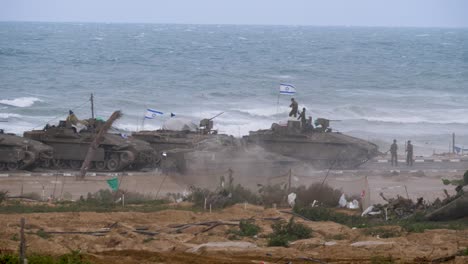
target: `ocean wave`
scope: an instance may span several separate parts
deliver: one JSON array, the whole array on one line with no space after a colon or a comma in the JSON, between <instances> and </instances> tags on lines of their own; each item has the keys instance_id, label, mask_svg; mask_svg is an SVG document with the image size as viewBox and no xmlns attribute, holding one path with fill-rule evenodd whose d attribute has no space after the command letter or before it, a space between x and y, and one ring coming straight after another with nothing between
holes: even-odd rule
<instances>
[{"instance_id":1,"label":"ocean wave","mask_svg":"<svg viewBox=\"0 0 468 264\"><path fill-rule=\"evenodd\" d=\"M10 99L4 99L0 100L0 104L18 107L28 107L32 106L35 102L39 102L43 100L40 99L35 97L18 97L20 98Z\"/></svg>"},{"instance_id":2,"label":"ocean wave","mask_svg":"<svg viewBox=\"0 0 468 264\"><path fill-rule=\"evenodd\" d=\"M255 108L247 109L242 109L238 108L230 109L231 112L233 112L248 116L254 118L263 117L261 118L274 117L278 115L285 116L285 114L291 110L287 107L283 106L276 107L278 106L272 106L270 107Z\"/></svg>"},{"instance_id":3,"label":"ocean wave","mask_svg":"<svg viewBox=\"0 0 468 264\"><path fill-rule=\"evenodd\" d=\"M0 48L0 55L9 56L27 55L29 53L23 50L12 48Z\"/></svg>"}]
</instances>

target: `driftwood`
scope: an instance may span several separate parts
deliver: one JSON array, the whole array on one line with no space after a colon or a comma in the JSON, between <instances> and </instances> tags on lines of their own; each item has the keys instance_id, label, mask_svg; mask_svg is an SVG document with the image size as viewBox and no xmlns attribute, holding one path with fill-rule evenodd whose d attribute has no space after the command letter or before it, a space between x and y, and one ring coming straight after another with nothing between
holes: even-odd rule
<instances>
[{"instance_id":1,"label":"driftwood","mask_svg":"<svg viewBox=\"0 0 468 264\"><path fill-rule=\"evenodd\" d=\"M115 121L121 117L122 113L119 111L115 111L105 123L99 130L92 143L91 143L87 153L84 161L80 170L79 178L83 180L85 176L87 171L90 167L90 164L96 150L99 146L104 137L105 133L109 130L113 123Z\"/></svg>"},{"instance_id":2,"label":"driftwood","mask_svg":"<svg viewBox=\"0 0 468 264\"><path fill-rule=\"evenodd\" d=\"M118 222L114 222L114 223L108 225L100 230L94 231L44 231L45 233L50 234L80 234L98 236L103 236L111 231L111 229L116 227L118 224Z\"/></svg>"},{"instance_id":3,"label":"driftwood","mask_svg":"<svg viewBox=\"0 0 468 264\"><path fill-rule=\"evenodd\" d=\"M193 226L206 226L208 227L195 234L203 233L208 231L218 226L224 225L237 226L240 224L240 221L210 221L206 222L192 223L187 224L175 225L171 225L168 227L175 228L177 229L170 232L171 233L177 233L182 231L183 230Z\"/></svg>"},{"instance_id":4,"label":"driftwood","mask_svg":"<svg viewBox=\"0 0 468 264\"><path fill-rule=\"evenodd\" d=\"M264 217L266 218L261 218L261 220L270 221L277 221L284 220L284 218L280 217Z\"/></svg>"},{"instance_id":5,"label":"driftwood","mask_svg":"<svg viewBox=\"0 0 468 264\"><path fill-rule=\"evenodd\" d=\"M136 233L150 236L154 236L159 234L159 232L155 232L144 230L135 230L132 232Z\"/></svg>"},{"instance_id":6,"label":"driftwood","mask_svg":"<svg viewBox=\"0 0 468 264\"><path fill-rule=\"evenodd\" d=\"M294 216L298 217L306 221L313 221L299 214L289 211L279 211L282 213L290 214Z\"/></svg>"},{"instance_id":7,"label":"driftwood","mask_svg":"<svg viewBox=\"0 0 468 264\"><path fill-rule=\"evenodd\" d=\"M233 223L227 222L221 222L214 224L207 228L195 234L203 233L208 231L218 226L224 225L237 226L240 224L238 223L231 222Z\"/></svg>"},{"instance_id":8,"label":"driftwood","mask_svg":"<svg viewBox=\"0 0 468 264\"><path fill-rule=\"evenodd\" d=\"M45 233L50 234L80 234L87 235L100 236L104 236L105 234L111 232L108 230L101 230L99 231L45 231Z\"/></svg>"}]
</instances>

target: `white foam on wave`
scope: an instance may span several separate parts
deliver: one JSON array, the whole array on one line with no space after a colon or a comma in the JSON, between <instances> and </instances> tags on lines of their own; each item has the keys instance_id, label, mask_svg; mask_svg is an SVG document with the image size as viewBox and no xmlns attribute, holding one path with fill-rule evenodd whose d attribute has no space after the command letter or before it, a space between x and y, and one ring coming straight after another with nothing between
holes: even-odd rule
<instances>
[{"instance_id":1,"label":"white foam on wave","mask_svg":"<svg viewBox=\"0 0 468 264\"><path fill-rule=\"evenodd\" d=\"M291 110L288 107L284 106L268 106L270 107L254 108L247 109L245 108L235 108L230 110L235 111L240 113L254 117L271 117L277 114L286 113L287 113Z\"/></svg>"},{"instance_id":2,"label":"white foam on wave","mask_svg":"<svg viewBox=\"0 0 468 264\"><path fill-rule=\"evenodd\" d=\"M0 100L0 104L13 106L18 107L28 107L32 106L35 102L38 102L43 101L38 98L34 97L18 97L20 98L10 99L4 99Z\"/></svg>"}]
</instances>

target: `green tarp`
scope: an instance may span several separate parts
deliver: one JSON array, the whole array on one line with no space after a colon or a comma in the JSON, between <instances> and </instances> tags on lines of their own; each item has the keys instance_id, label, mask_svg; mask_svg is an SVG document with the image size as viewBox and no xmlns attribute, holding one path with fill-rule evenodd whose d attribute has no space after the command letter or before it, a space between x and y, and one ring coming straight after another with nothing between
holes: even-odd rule
<instances>
[{"instance_id":1,"label":"green tarp","mask_svg":"<svg viewBox=\"0 0 468 264\"><path fill-rule=\"evenodd\" d=\"M107 182L111 189L114 191L118 190L119 186L119 182L117 177L114 177L114 178L107 180Z\"/></svg>"}]
</instances>

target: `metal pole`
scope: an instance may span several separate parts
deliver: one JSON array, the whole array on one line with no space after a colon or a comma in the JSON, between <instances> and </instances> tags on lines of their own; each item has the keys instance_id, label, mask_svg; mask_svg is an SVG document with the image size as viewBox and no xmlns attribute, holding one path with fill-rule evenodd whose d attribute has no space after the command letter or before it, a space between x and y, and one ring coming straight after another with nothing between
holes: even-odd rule
<instances>
[{"instance_id":1,"label":"metal pole","mask_svg":"<svg viewBox=\"0 0 468 264\"><path fill-rule=\"evenodd\" d=\"M453 133L452 136L452 153L456 154L455 153L455 133Z\"/></svg>"},{"instance_id":2,"label":"metal pole","mask_svg":"<svg viewBox=\"0 0 468 264\"><path fill-rule=\"evenodd\" d=\"M288 194L290 192L291 186L291 181L292 173L292 169L289 170L288 185Z\"/></svg>"},{"instance_id":3,"label":"metal pole","mask_svg":"<svg viewBox=\"0 0 468 264\"><path fill-rule=\"evenodd\" d=\"M20 231L20 241L19 254L19 258L20 264L24 264L25 263L26 255L26 244L24 232L25 220L25 218L21 218L20 223L21 228Z\"/></svg>"},{"instance_id":4,"label":"metal pole","mask_svg":"<svg viewBox=\"0 0 468 264\"><path fill-rule=\"evenodd\" d=\"M90 97L91 105L91 116L93 120L95 118L94 111L94 99L93 94L92 92Z\"/></svg>"}]
</instances>

